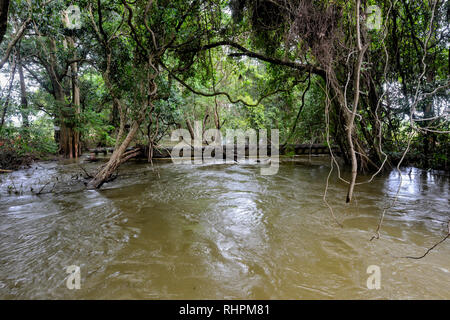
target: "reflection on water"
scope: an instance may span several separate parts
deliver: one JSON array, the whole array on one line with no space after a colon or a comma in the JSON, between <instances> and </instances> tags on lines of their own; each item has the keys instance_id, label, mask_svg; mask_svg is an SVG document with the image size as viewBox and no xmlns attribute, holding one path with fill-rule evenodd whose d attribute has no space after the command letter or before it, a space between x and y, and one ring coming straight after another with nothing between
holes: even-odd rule
<instances>
[{"instance_id":1,"label":"reflection on water","mask_svg":"<svg viewBox=\"0 0 450 320\"><path fill-rule=\"evenodd\" d=\"M312 162L288 162L281 164L278 175L262 177L258 165L177 165L161 162L152 167L147 164L128 164L123 167L120 178L108 184L101 191L86 191L76 177L78 164L41 164L37 167L0 176L0 299L26 298L203 299L231 299L410 298L450 298L450 241L444 242L422 260L410 260L399 257L407 255L419 256L444 235L449 215L449 177L409 168L402 171L403 182L395 207L387 213L379 240L370 242L382 209L390 204L398 188L399 177L396 171L377 178L371 183L358 186L353 205L345 205L346 187L334 176L328 190L329 200L343 226L342 230L335 224L322 200L325 183L329 168L327 159ZM65 267L77 264L81 269L81 290L67 290ZM371 264L379 265L382 273L381 290L368 290L366 269ZM43 191L54 188L55 193L33 195L29 189L39 190L48 182ZM95 166L87 165L89 171Z\"/></svg>"}]
</instances>

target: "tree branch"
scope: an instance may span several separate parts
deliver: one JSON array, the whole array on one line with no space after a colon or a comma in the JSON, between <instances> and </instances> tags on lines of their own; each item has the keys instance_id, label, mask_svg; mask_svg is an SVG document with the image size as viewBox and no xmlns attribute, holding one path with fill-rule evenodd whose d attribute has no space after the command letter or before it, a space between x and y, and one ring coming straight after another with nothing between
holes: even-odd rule
<instances>
[{"instance_id":1,"label":"tree branch","mask_svg":"<svg viewBox=\"0 0 450 320\"><path fill-rule=\"evenodd\" d=\"M233 99L229 93L221 91L210 93L202 92L197 90L193 88L173 73L160 61L160 65L167 70L170 75L190 91L195 94L207 97L213 97L217 96L222 95L226 96L229 102L233 104L239 103L239 102L249 107L255 107L259 105L262 100L268 97L281 92L286 92L293 89L299 82L295 82L291 88L287 89L278 89L265 95L261 96L255 104L250 104L246 102L241 99Z\"/></svg>"},{"instance_id":2,"label":"tree branch","mask_svg":"<svg viewBox=\"0 0 450 320\"><path fill-rule=\"evenodd\" d=\"M188 50L184 50L181 52L197 52L211 49L217 47L224 46L228 46L232 47L242 52L238 53L232 53L228 56L234 57L245 56L253 58L270 63L278 65L286 66L300 71L307 71L315 74L320 76L324 78L327 77L325 71L317 67L313 66L309 64L301 64L296 62L283 60L271 57L258 53L251 51L239 44L232 41L225 40L213 43L201 47Z\"/></svg>"},{"instance_id":3,"label":"tree branch","mask_svg":"<svg viewBox=\"0 0 450 320\"><path fill-rule=\"evenodd\" d=\"M26 27L31 20L31 18L28 18L21 26L13 37L11 41L10 41L3 57L1 61L0 62L0 69L1 69L8 59L12 49L24 34Z\"/></svg>"}]
</instances>

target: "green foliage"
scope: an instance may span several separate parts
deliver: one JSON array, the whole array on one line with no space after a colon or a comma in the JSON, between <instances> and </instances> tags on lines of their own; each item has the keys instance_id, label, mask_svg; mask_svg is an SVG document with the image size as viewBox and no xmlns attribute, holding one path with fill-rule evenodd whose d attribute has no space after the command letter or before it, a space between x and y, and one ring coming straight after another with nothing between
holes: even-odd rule
<instances>
[{"instance_id":1,"label":"green foliage","mask_svg":"<svg viewBox=\"0 0 450 320\"><path fill-rule=\"evenodd\" d=\"M42 118L33 122L31 126L27 128L7 126L0 129L0 154L2 155L0 158L0 165L4 168L13 168L25 164L34 159L45 159L52 156L57 153L58 149L53 137L53 126L49 120L49 119Z\"/></svg>"},{"instance_id":2,"label":"green foliage","mask_svg":"<svg viewBox=\"0 0 450 320\"><path fill-rule=\"evenodd\" d=\"M325 143L325 111L327 74L316 71L332 68L339 86L347 89L345 99L350 101L354 93L353 83L347 79L355 54L344 51L355 45L355 4L344 0L282 1L288 8L304 3L307 8L300 22L274 1L222 0L183 1L155 0L147 12L147 1L126 2L107 0L96 2L83 0L76 3L82 10L82 28L78 30L65 29L61 19L61 12L74 2L64 0L44 1L13 0L10 6L12 21L19 23L32 16L26 34L16 46L24 60L28 103L28 109L20 105L20 89L16 78L5 117L6 124L0 133L1 143L21 156L41 156L58 151L53 138L53 127L64 124L80 132L83 147L114 146L120 123L118 107L112 102L115 96L124 107L126 120L122 124L128 129L141 115L141 109L147 102L150 71L155 67L157 94L145 114L134 143L148 144L151 134L157 132L155 140L159 141L173 129L187 126L186 121L203 120L207 128L280 129L280 143ZM362 28L364 41L369 43L362 67L361 95L355 135L361 143L360 147L373 156L379 118L382 132L382 148L396 160L404 149L410 133L409 117L412 100L448 83L448 63L449 49L445 42L449 35L447 15L449 2L439 2L430 34L431 1L379 1L369 0L362 5L380 5L386 25L386 32ZM424 128L431 125L442 130L448 130L448 123L441 119L434 121L417 121L417 129L411 145L412 155L422 167L448 167L449 136L428 133ZM417 119L441 117L443 108L450 105L448 91L440 90L416 104ZM345 144L345 116L339 112L347 108L333 96L330 118L331 145ZM77 78L81 99L80 107L74 105L70 60L79 57ZM214 46L207 51L201 48L222 41L235 42L254 54L245 54L245 50L227 45ZM322 26L326 32L336 31L337 45L318 31ZM16 128L24 114L29 116L31 127ZM2 84L1 109L6 105L6 87ZM1 71L6 79L12 70L10 62ZM232 103L226 95L210 96L218 92L225 92L232 99L246 102ZM108 48L97 32L104 32L109 40ZM106 69L108 50L112 53L110 69ZM423 70L423 61L428 65L418 87L418 79ZM286 63L309 66L305 69L288 67ZM56 84L61 84L62 98L55 93ZM329 67L324 61L329 53L333 62ZM378 106L377 98L389 92L389 99L384 97ZM105 84L106 70L110 80L110 87ZM425 40L428 44L426 56L423 49ZM13 35L10 27L6 39ZM0 47L4 50L7 44L5 40ZM102 12L102 27L99 31L100 18ZM308 88L308 75L312 81Z\"/></svg>"}]
</instances>

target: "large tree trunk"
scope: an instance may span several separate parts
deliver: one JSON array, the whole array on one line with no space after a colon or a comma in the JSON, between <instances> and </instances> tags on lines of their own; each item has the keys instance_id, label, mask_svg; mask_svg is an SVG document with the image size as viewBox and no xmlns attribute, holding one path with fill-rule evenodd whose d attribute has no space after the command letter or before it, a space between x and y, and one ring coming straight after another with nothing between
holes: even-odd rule
<instances>
[{"instance_id":1,"label":"large tree trunk","mask_svg":"<svg viewBox=\"0 0 450 320\"><path fill-rule=\"evenodd\" d=\"M79 132L73 128L73 124L67 125L65 119L61 119L60 136L60 153L66 158L78 158L79 154Z\"/></svg>"},{"instance_id":2,"label":"large tree trunk","mask_svg":"<svg viewBox=\"0 0 450 320\"><path fill-rule=\"evenodd\" d=\"M191 142L192 144L195 138L195 135L194 130L192 124L189 119L186 119L186 122L187 128L190 134L191 138L190 144Z\"/></svg>"},{"instance_id":3,"label":"large tree trunk","mask_svg":"<svg viewBox=\"0 0 450 320\"><path fill-rule=\"evenodd\" d=\"M60 111L59 116L57 123L59 123L58 140L59 138L59 153L66 158L71 158L76 157L79 155L74 148L75 143L77 138L76 136L77 134L74 129L73 130L74 125L71 121L75 115L71 107L67 107L64 93L63 88L58 85L55 90L55 98L56 102L59 106Z\"/></svg>"},{"instance_id":4,"label":"large tree trunk","mask_svg":"<svg viewBox=\"0 0 450 320\"><path fill-rule=\"evenodd\" d=\"M73 98L73 106L75 110L76 118L78 118L81 112L80 93L80 89L78 83L78 64L79 63L75 62L71 64L71 74ZM74 132L73 148L74 150L74 157L77 158L81 155L81 151L80 134L79 130L75 127ZM73 39L69 37L69 42L72 48L76 47L75 46ZM78 58L75 54L74 59Z\"/></svg>"},{"instance_id":5,"label":"large tree trunk","mask_svg":"<svg viewBox=\"0 0 450 320\"><path fill-rule=\"evenodd\" d=\"M136 152L125 152L131 142L135 136L140 126L143 119L142 114L139 119L134 122L127 136L114 151L111 157L107 163L102 167L92 180L88 183L87 188L90 189L94 189L99 188L108 180L121 164L136 155Z\"/></svg>"},{"instance_id":6,"label":"large tree trunk","mask_svg":"<svg viewBox=\"0 0 450 320\"><path fill-rule=\"evenodd\" d=\"M73 128L74 124L72 124L70 120L74 118L74 113L71 107L67 107L64 92L62 87L58 85L54 85L55 91L55 100L58 105L60 110L58 120L57 118L55 122L59 124L59 129L54 133L57 137L59 145L59 154L66 158L72 158L78 156L74 148L75 136L76 134Z\"/></svg>"},{"instance_id":7,"label":"large tree trunk","mask_svg":"<svg viewBox=\"0 0 450 320\"><path fill-rule=\"evenodd\" d=\"M78 71L78 66L77 62L73 62L70 66L72 90L72 103L68 106L62 105L63 109L60 113L60 138L59 136L60 153L66 158L78 158L81 154L80 134L76 127L77 125L76 121L80 111L80 90L78 84L78 79L77 75ZM69 47L74 48L74 40L70 37L66 37ZM62 99L60 96L60 101L64 104L64 94L61 87ZM73 59L77 59L75 55Z\"/></svg>"}]
</instances>

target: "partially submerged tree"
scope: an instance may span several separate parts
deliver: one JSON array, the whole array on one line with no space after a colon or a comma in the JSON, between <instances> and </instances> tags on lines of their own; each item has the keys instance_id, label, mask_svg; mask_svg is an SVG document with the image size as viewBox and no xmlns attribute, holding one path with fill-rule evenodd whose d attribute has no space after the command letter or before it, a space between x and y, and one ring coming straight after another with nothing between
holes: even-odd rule
<instances>
[{"instance_id":1,"label":"partially submerged tree","mask_svg":"<svg viewBox=\"0 0 450 320\"><path fill-rule=\"evenodd\" d=\"M103 78L120 112L120 126L116 141L116 146L110 159L98 172L88 185L89 188L97 188L107 181L119 166L128 159L136 155L137 150L125 151L136 135L146 116L151 116L155 108L155 103L161 96L158 87L167 53L172 47L191 40L194 34L202 33L202 27L195 23L204 2L200 1L187 2L183 1L151 1L131 3L123 0L121 4L103 4L98 0L96 5L89 8L92 26L96 33L100 48L104 53L102 70ZM130 122L128 132L126 132L128 118Z\"/></svg>"}]
</instances>

